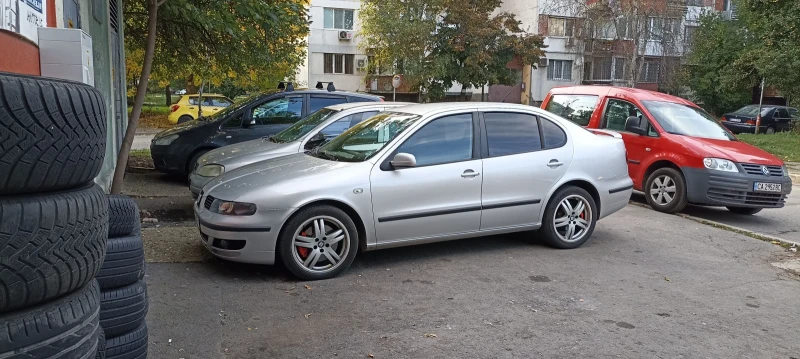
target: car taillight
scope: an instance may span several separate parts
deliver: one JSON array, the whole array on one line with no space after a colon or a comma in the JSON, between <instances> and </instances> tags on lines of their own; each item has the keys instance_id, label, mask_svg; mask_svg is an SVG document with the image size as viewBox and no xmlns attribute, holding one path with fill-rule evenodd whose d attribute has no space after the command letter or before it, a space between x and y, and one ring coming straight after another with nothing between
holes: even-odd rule
<instances>
[{"instance_id":1,"label":"car taillight","mask_svg":"<svg viewBox=\"0 0 800 359\"><path fill-rule=\"evenodd\" d=\"M180 106L178 105L173 105L171 108L171 112L174 112L178 110Z\"/></svg>"},{"instance_id":2,"label":"car taillight","mask_svg":"<svg viewBox=\"0 0 800 359\"><path fill-rule=\"evenodd\" d=\"M720 118L720 122L725 122L728 120L724 117L726 116L723 116Z\"/></svg>"},{"instance_id":3,"label":"car taillight","mask_svg":"<svg viewBox=\"0 0 800 359\"><path fill-rule=\"evenodd\" d=\"M748 120L744 122L747 124L754 125L756 124L756 121L754 120Z\"/></svg>"}]
</instances>

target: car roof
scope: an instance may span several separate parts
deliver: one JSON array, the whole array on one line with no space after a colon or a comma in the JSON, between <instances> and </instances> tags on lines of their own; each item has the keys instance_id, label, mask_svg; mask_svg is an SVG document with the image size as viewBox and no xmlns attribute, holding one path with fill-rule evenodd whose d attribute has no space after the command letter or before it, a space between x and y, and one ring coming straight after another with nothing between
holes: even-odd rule
<instances>
[{"instance_id":1,"label":"car roof","mask_svg":"<svg viewBox=\"0 0 800 359\"><path fill-rule=\"evenodd\" d=\"M608 96L624 98L627 97L634 98L640 101L661 101L677 103L697 107L697 105L685 99L675 96L655 91L635 88L607 86L595 85L597 86L583 85L581 86L573 86L555 87L550 90L551 94L563 94L586 95Z\"/></svg>"},{"instance_id":2,"label":"car roof","mask_svg":"<svg viewBox=\"0 0 800 359\"><path fill-rule=\"evenodd\" d=\"M444 102L440 103L414 104L393 109L392 111L420 115L424 115L433 112L437 112L453 110L472 109L480 110L488 108L496 108L501 105L504 109L518 109L530 111L537 111L538 108L526 105L508 103L492 102Z\"/></svg>"},{"instance_id":3,"label":"car roof","mask_svg":"<svg viewBox=\"0 0 800 359\"><path fill-rule=\"evenodd\" d=\"M203 97L226 97L226 96L222 94L209 93L205 93L204 92ZM186 94L182 96L191 97L198 97L201 95L197 94Z\"/></svg>"},{"instance_id":4,"label":"car roof","mask_svg":"<svg viewBox=\"0 0 800 359\"><path fill-rule=\"evenodd\" d=\"M326 108L337 111L341 111L363 107L398 107L411 105L414 103L394 102L352 102L350 103L344 103L328 106Z\"/></svg>"}]
</instances>

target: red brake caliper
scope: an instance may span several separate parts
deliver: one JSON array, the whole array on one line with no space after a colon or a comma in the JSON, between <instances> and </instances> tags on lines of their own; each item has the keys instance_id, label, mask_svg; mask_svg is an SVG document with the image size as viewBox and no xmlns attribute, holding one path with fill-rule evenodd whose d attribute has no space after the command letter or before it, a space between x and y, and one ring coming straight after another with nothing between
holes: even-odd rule
<instances>
[{"instance_id":1,"label":"red brake caliper","mask_svg":"<svg viewBox=\"0 0 800 359\"><path fill-rule=\"evenodd\" d=\"M301 247L298 246L297 249L298 253L302 259L304 259L308 256L309 252L309 248ZM307 236L305 232L301 232L302 237L303 236Z\"/></svg>"}]
</instances>

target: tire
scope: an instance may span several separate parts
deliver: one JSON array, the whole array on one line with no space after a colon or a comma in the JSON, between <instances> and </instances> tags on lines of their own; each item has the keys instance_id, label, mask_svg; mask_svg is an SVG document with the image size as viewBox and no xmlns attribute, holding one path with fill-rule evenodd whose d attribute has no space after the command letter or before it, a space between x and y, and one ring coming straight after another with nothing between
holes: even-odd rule
<instances>
[{"instance_id":1,"label":"tire","mask_svg":"<svg viewBox=\"0 0 800 359\"><path fill-rule=\"evenodd\" d=\"M187 122L195 120L190 116L186 115L182 115L184 116L180 116L177 123L180 124L186 123Z\"/></svg>"},{"instance_id":2,"label":"tire","mask_svg":"<svg viewBox=\"0 0 800 359\"><path fill-rule=\"evenodd\" d=\"M140 235L131 236L109 239L107 243L106 256L101 268L96 277L101 289L106 290L127 286L135 283L144 276L144 254L143 245Z\"/></svg>"},{"instance_id":3,"label":"tire","mask_svg":"<svg viewBox=\"0 0 800 359\"><path fill-rule=\"evenodd\" d=\"M205 150L200 150L195 153L191 156L189 161L187 162L186 167L185 173L187 176L191 174L194 169L195 165L201 156L211 151L208 149L203 149Z\"/></svg>"},{"instance_id":4,"label":"tire","mask_svg":"<svg viewBox=\"0 0 800 359\"><path fill-rule=\"evenodd\" d=\"M768 126L765 132L765 134L774 134L776 133L776 129L772 126Z\"/></svg>"},{"instance_id":5,"label":"tire","mask_svg":"<svg viewBox=\"0 0 800 359\"><path fill-rule=\"evenodd\" d=\"M673 168L665 167L656 170L647 178L645 186L643 189L648 205L655 210L664 213L675 213L681 211L687 206L688 202L685 180L681 172ZM663 189L662 197L659 197L658 193L654 194L650 191L659 189ZM670 178L664 187L665 178ZM674 187L674 192L669 191L670 187ZM661 181L662 185L656 184L657 180ZM671 194L671 200L668 200L668 194ZM663 199L659 203L659 198ZM655 184L656 188L652 188Z\"/></svg>"},{"instance_id":6,"label":"tire","mask_svg":"<svg viewBox=\"0 0 800 359\"><path fill-rule=\"evenodd\" d=\"M757 213L761 212L762 208L758 208L736 207L726 207L728 210L734 213L744 215L753 215Z\"/></svg>"},{"instance_id":7,"label":"tire","mask_svg":"<svg viewBox=\"0 0 800 359\"><path fill-rule=\"evenodd\" d=\"M134 330L144 323L148 308L148 300L146 286L143 281L139 281L129 286L119 288L101 292L100 324L104 331L105 335L109 338L119 336Z\"/></svg>"},{"instance_id":8,"label":"tire","mask_svg":"<svg viewBox=\"0 0 800 359\"><path fill-rule=\"evenodd\" d=\"M96 356L99 337L102 331L99 325L99 313L100 305L98 284L93 281L81 289L65 297L23 310L0 315L0 352L0 358L73 358L90 359Z\"/></svg>"},{"instance_id":9,"label":"tire","mask_svg":"<svg viewBox=\"0 0 800 359\"><path fill-rule=\"evenodd\" d=\"M101 330L99 332L97 350L96 354L94 358L97 359L105 359L106 357L106 338L101 326Z\"/></svg>"},{"instance_id":10,"label":"tire","mask_svg":"<svg viewBox=\"0 0 800 359\"><path fill-rule=\"evenodd\" d=\"M108 219L108 204L103 190L96 184L75 190L51 193L44 195L29 195L18 197L0 197L0 295L0 313L33 305L57 298L80 288L89 283L101 267L106 250Z\"/></svg>"},{"instance_id":11,"label":"tire","mask_svg":"<svg viewBox=\"0 0 800 359\"><path fill-rule=\"evenodd\" d=\"M147 358L148 340L148 333L146 324L144 323L135 330L114 338L107 338L106 343L106 359L143 359Z\"/></svg>"},{"instance_id":12,"label":"tire","mask_svg":"<svg viewBox=\"0 0 800 359\"><path fill-rule=\"evenodd\" d=\"M326 205L320 205L307 208L302 210L293 216L284 226L277 245L281 260L289 271L299 278L306 280L321 280L335 277L348 268L355 258L358 248L358 232L353 221L345 212L338 208ZM329 243L327 247L317 247L301 249L296 249L293 242L296 233L305 233L300 227L309 228L305 223L314 218L321 218L329 223L324 223L326 229L330 226L331 230L325 233L331 234L335 225L337 230L342 228L344 237L337 242ZM333 253L338 253L340 260L330 268L325 269L321 268L314 270L305 267L302 262L301 253L306 253L305 260L317 255L324 263L331 263L328 257L332 254L323 254L326 249L330 252L333 247ZM326 239L310 243L312 245L328 241L327 237L318 236ZM312 222L309 227L313 228Z\"/></svg>"},{"instance_id":13,"label":"tire","mask_svg":"<svg viewBox=\"0 0 800 359\"><path fill-rule=\"evenodd\" d=\"M571 249L578 248L589 240L594 230L599 212L592 196L585 190L579 187L567 186L558 190L549 201L544 214L543 225L539 232L547 244L553 247L561 249ZM571 205L582 202L584 210L577 216L567 213L562 205L566 199ZM563 237L573 237L568 235L570 228L579 233L574 233L575 237L568 239ZM569 219L568 223L561 225L562 221L556 221L556 218L565 218ZM579 228L580 221L585 222L583 230ZM585 217L589 217L588 221Z\"/></svg>"},{"instance_id":14,"label":"tire","mask_svg":"<svg viewBox=\"0 0 800 359\"><path fill-rule=\"evenodd\" d=\"M116 238L125 236L136 235L140 233L140 216L138 207L134 200L128 196L118 195L108 195L109 209L109 221L108 238Z\"/></svg>"},{"instance_id":15,"label":"tire","mask_svg":"<svg viewBox=\"0 0 800 359\"><path fill-rule=\"evenodd\" d=\"M0 195L54 191L77 187L91 181L99 173L104 159L106 144L106 122L105 103L100 92L90 86L75 82L37 77L0 73Z\"/></svg>"}]
</instances>

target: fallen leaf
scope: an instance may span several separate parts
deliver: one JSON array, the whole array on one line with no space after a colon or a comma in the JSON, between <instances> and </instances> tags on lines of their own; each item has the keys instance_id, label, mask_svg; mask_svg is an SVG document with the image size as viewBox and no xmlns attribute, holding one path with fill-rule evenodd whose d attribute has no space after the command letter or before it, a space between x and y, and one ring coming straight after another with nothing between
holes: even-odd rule
<instances>
[{"instance_id":1,"label":"fallen leaf","mask_svg":"<svg viewBox=\"0 0 800 359\"><path fill-rule=\"evenodd\" d=\"M668 282L672 282L671 281L668 277L664 277L664 280Z\"/></svg>"},{"instance_id":2,"label":"fallen leaf","mask_svg":"<svg viewBox=\"0 0 800 359\"><path fill-rule=\"evenodd\" d=\"M368 353L368 357L370 358L374 358L374 355L370 353L369 355Z\"/></svg>"},{"instance_id":3,"label":"fallen leaf","mask_svg":"<svg viewBox=\"0 0 800 359\"><path fill-rule=\"evenodd\" d=\"M306 319L310 319L308 318L313 314L311 313L307 313L309 314L304 314L304 316Z\"/></svg>"},{"instance_id":4,"label":"fallen leaf","mask_svg":"<svg viewBox=\"0 0 800 359\"><path fill-rule=\"evenodd\" d=\"M246 329L249 331L253 330L249 327Z\"/></svg>"},{"instance_id":5,"label":"fallen leaf","mask_svg":"<svg viewBox=\"0 0 800 359\"><path fill-rule=\"evenodd\" d=\"M430 338L437 338L437 335L433 333L427 333L423 335L425 336L423 337Z\"/></svg>"},{"instance_id":6,"label":"fallen leaf","mask_svg":"<svg viewBox=\"0 0 800 359\"><path fill-rule=\"evenodd\" d=\"M311 286L306 284L306 285L303 286L308 290L312 290L312 287Z\"/></svg>"},{"instance_id":7,"label":"fallen leaf","mask_svg":"<svg viewBox=\"0 0 800 359\"><path fill-rule=\"evenodd\" d=\"M584 302L584 299L579 299L579 302Z\"/></svg>"}]
</instances>

